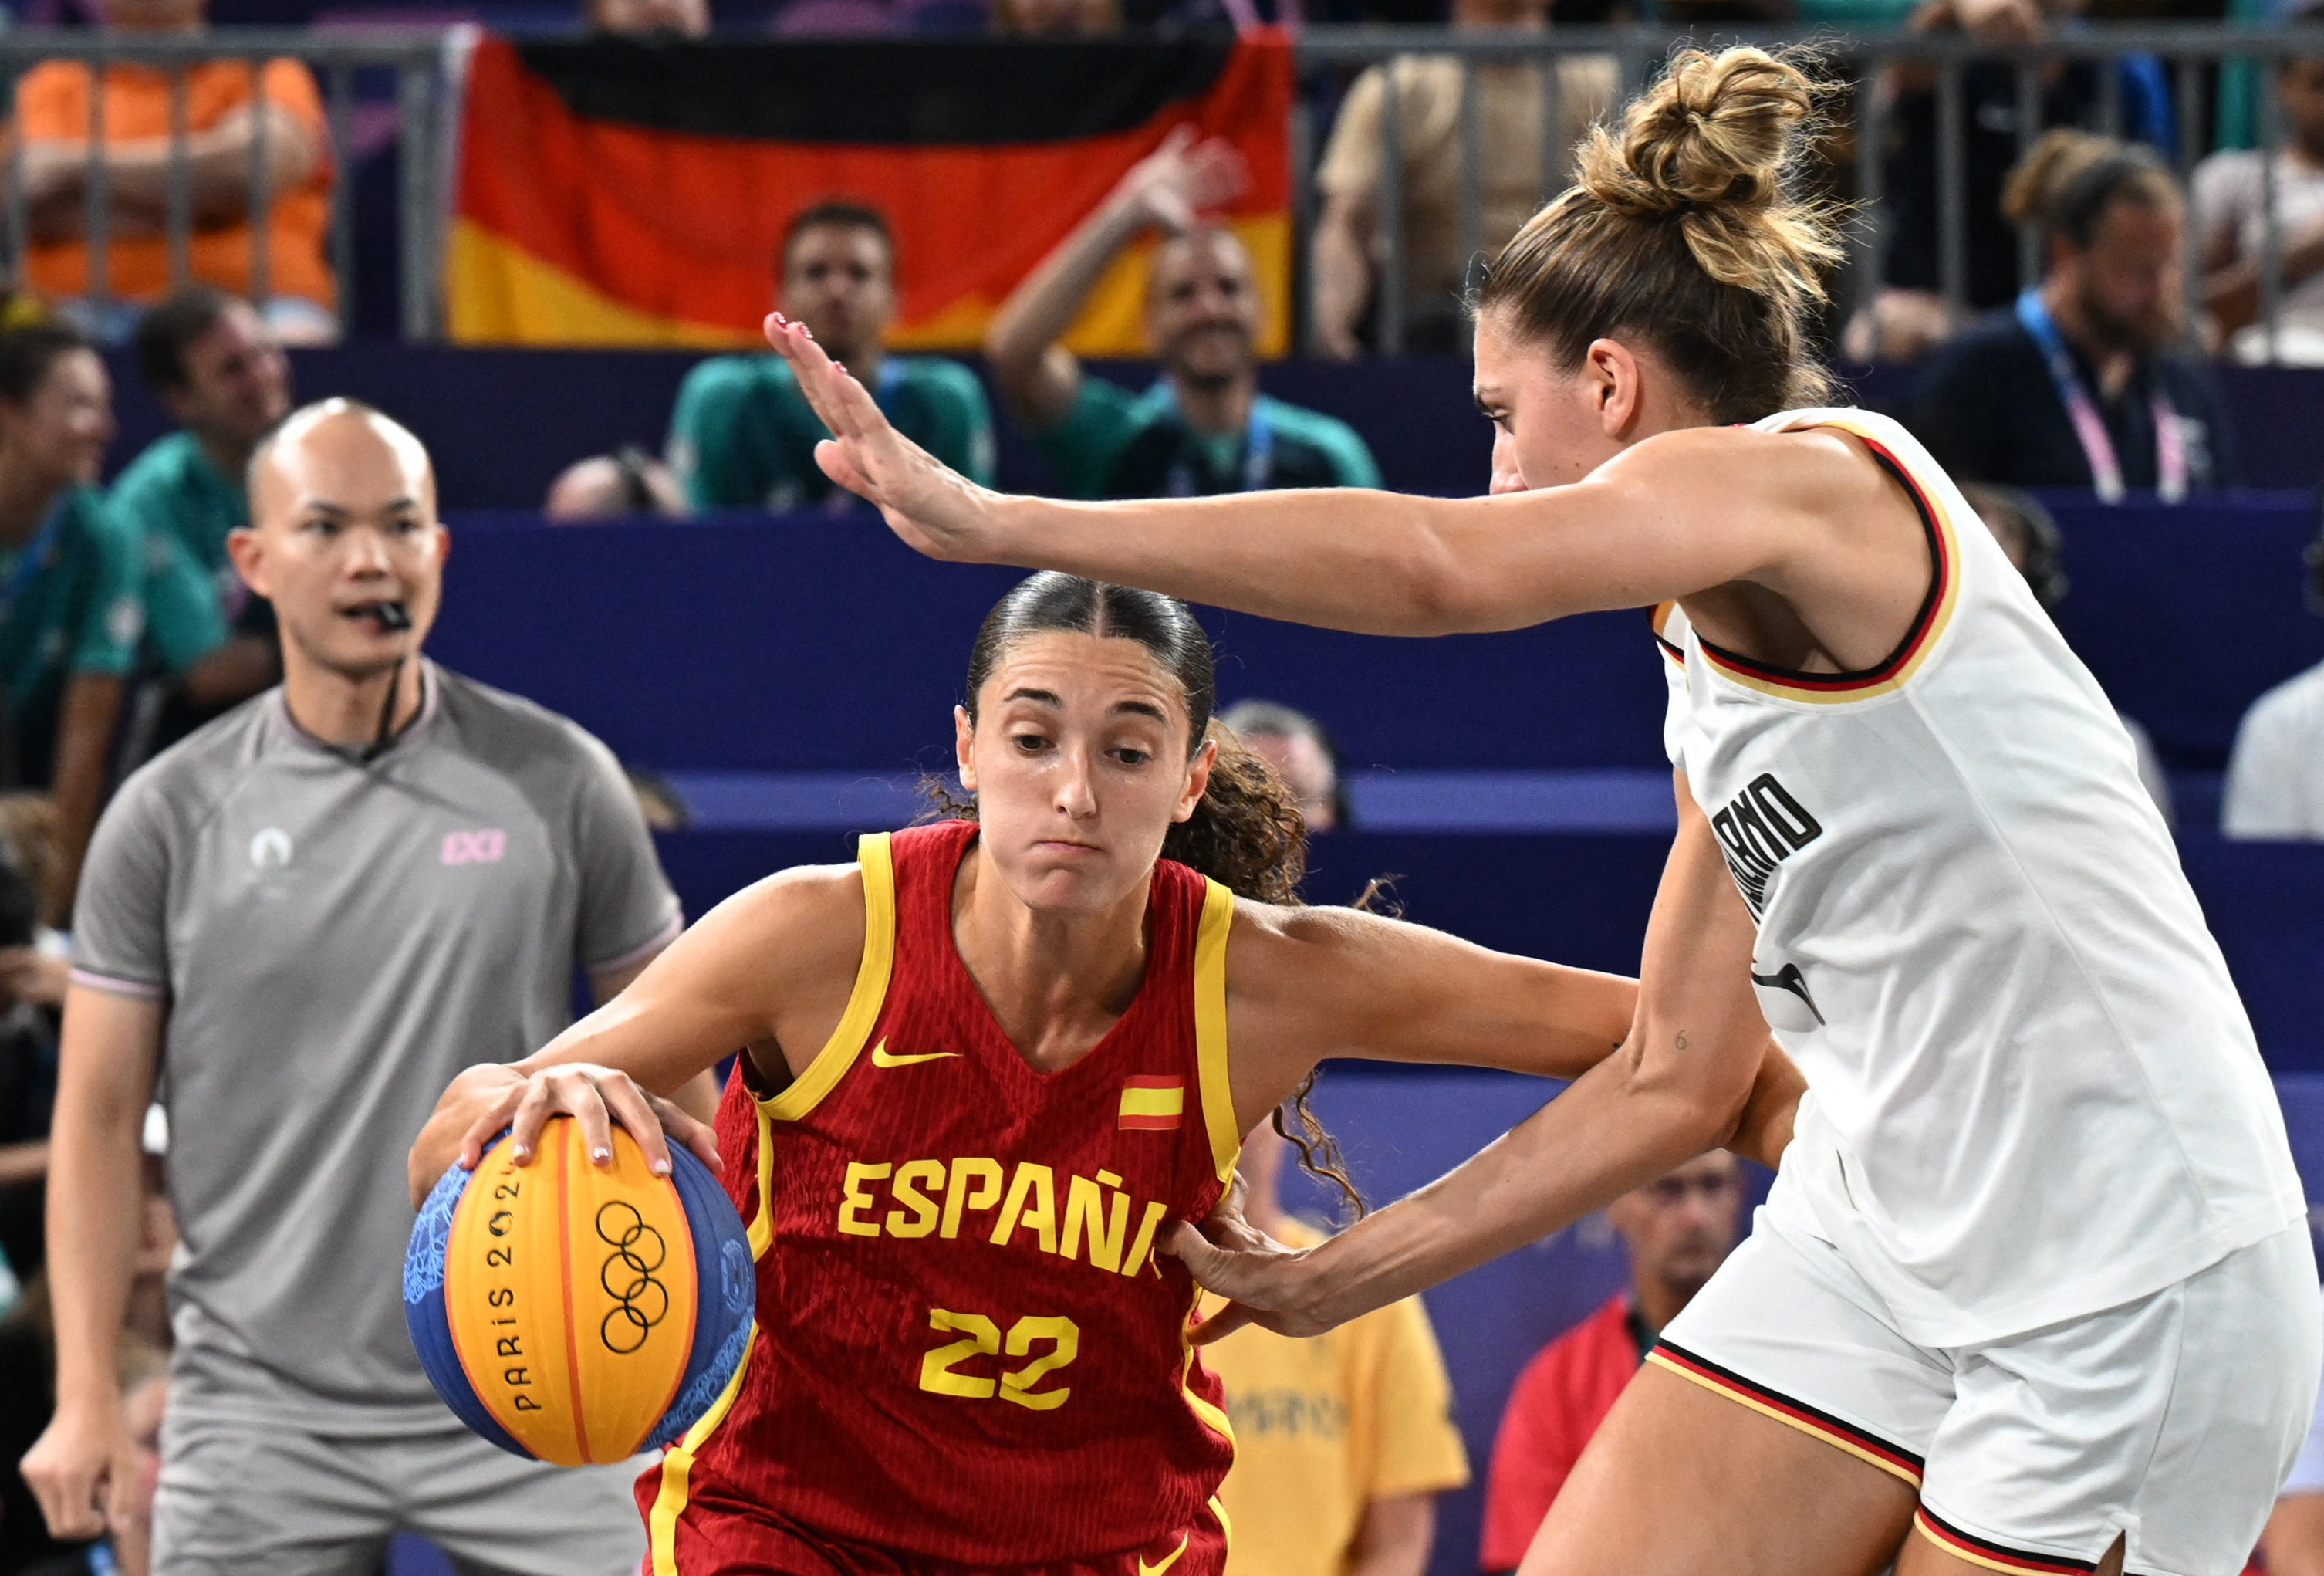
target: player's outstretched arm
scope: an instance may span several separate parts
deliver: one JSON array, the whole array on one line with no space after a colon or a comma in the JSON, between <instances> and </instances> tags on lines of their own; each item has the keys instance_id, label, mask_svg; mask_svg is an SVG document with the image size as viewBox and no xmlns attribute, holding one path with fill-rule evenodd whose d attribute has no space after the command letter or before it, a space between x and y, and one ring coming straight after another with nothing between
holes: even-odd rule
<instances>
[{"instance_id":1,"label":"player's outstretched arm","mask_svg":"<svg viewBox=\"0 0 2324 1576\"><path fill-rule=\"evenodd\" d=\"M1747 979L1754 928L1728 876L1711 830L1682 786L1682 824L1650 918L1636 1016L1618 1051L1589 1068L1556 1099L1456 1170L1317 1248L1294 1254L1236 1230L1218 1244L1181 1222L1166 1247L1184 1260L1202 1284L1235 1303L1204 1328L1205 1340L1251 1320L1289 1335L1313 1334L1433 1284L1563 1227L1706 1149L1729 1143L1745 1123L1767 1045L1766 1029Z\"/></svg>"},{"instance_id":2,"label":"player's outstretched arm","mask_svg":"<svg viewBox=\"0 0 2324 1576\"><path fill-rule=\"evenodd\" d=\"M1005 496L970 484L896 432L870 394L800 327L772 316L766 329L835 438L818 446L817 460L837 484L875 503L906 542L935 557L1061 570L1264 616L1360 632L1416 635L1517 628L1588 610L1644 607L1748 579L1781 582L1794 565L1829 579L1894 544L1818 528L1820 521L1881 486L1869 459L1838 438L1706 427L1667 432L1637 444L1576 485L1471 499L1430 499L1362 489L1286 490L1217 497L1089 504Z\"/></svg>"},{"instance_id":3,"label":"player's outstretched arm","mask_svg":"<svg viewBox=\"0 0 2324 1576\"><path fill-rule=\"evenodd\" d=\"M739 1051L802 1070L843 1015L861 954L864 910L860 871L853 866L799 868L771 876L727 899L687 931L613 999L521 1062L472 1066L453 1080L410 1152L409 1180L416 1204L452 1163L473 1168L494 1135L508 1127L518 1163L526 1163L550 1117L572 1115L600 1164L610 1161L613 1125L630 1130L657 1173L669 1168L665 1132L715 1166L717 1158L709 1126L682 1110L670 1098L722 1059Z\"/></svg>"},{"instance_id":4,"label":"player's outstretched arm","mask_svg":"<svg viewBox=\"0 0 2324 1576\"><path fill-rule=\"evenodd\" d=\"M1247 1132L1323 1061L1337 1058L1479 1066L1566 1080L1576 1079L1620 1050L1635 1027L1639 984L1631 978L1493 950L1433 929L1342 907L1296 908L1239 904L1228 970L1231 1053L1239 1120ZM1726 1142L1747 1157L1774 1167L1790 1132L1789 1110L1805 1084L1781 1048L1767 1038L1747 1114Z\"/></svg>"}]
</instances>

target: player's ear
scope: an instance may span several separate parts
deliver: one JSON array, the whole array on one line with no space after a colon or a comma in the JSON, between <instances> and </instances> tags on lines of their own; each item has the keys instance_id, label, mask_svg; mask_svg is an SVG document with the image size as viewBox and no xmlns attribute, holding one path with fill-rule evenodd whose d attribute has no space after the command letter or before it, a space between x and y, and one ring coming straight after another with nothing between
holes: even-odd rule
<instances>
[{"instance_id":1,"label":"player's ear","mask_svg":"<svg viewBox=\"0 0 2324 1576\"><path fill-rule=\"evenodd\" d=\"M954 710L955 730L955 756L958 774L964 791L973 794L977 791L976 775L973 761L973 723L964 706L956 705Z\"/></svg>"},{"instance_id":2,"label":"player's ear","mask_svg":"<svg viewBox=\"0 0 2324 1576\"><path fill-rule=\"evenodd\" d=\"M1612 338L1594 339L1585 353L1582 372L1598 411L1602 431L1609 439L1625 440L1643 403L1640 363L1629 348Z\"/></svg>"},{"instance_id":3,"label":"player's ear","mask_svg":"<svg viewBox=\"0 0 2324 1576\"><path fill-rule=\"evenodd\" d=\"M1206 791L1217 756L1217 744L1207 738L1190 764L1185 789L1172 816L1174 822L1184 822L1189 819Z\"/></svg>"},{"instance_id":4,"label":"player's ear","mask_svg":"<svg viewBox=\"0 0 2324 1576\"><path fill-rule=\"evenodd\" d=\"M272 591L264 582L263 555L259 533L250 527L236 527L228 533L226 543L229 558L238 576L255 594L272 599Z\"/></svg>"}]
</instances>

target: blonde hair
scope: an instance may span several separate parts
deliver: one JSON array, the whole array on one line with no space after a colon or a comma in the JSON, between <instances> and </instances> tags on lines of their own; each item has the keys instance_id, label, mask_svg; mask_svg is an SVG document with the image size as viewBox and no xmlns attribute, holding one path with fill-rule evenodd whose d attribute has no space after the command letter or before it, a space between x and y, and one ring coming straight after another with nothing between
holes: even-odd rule
<instances>
[{"instance_id":1,"label":"blonde hair","mask_svg":"<svg viewBox=\"0 0 2324 1576\"><path fill-rule=\"evenodd\" d=\"M1578 183L1534 216L1489 267L1474 303L1476 311L1501 313L1520 340L1545 344L1563 367L1578 364L1592 339L1614 337L1645 341L1682 378L1716 422L1744 421L1831 399L1831 381L1809 348L1809 320L1826 298L1820 273L1841 259L1827 207L1798 197L1792 177L1816 121L1814 88L1794 57L1741 46L1712 55L1691 48L1675 55L1665 76L1628 104L1618 128L1595 127L1579 154Z\"/></svg>"}]
</instances>

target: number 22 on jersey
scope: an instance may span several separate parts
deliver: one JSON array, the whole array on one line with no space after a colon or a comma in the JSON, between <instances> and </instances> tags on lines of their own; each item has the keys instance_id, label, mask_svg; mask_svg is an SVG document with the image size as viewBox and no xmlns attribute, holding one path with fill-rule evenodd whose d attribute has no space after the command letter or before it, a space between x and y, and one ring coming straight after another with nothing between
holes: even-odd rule
<instances>
[{"instance_id":1,"label":"number 22 on jersey","mask_svg":"<svg viewBox=\"0 0 2324 1576\"><path fill-rule=\"evenodd\" d=\"M1063 1404L1071 1394L1069 1386L1043 1390L1034 1388L1046 1376L1072 1363L1078 1353L1079 1330L1072 1320L1060 1316L1028 1316L1018 1319L1003 1338L997 1323L986 1315L936 1309L929 1312L929 1328L937 1332L961 1331L962 1338L927 1351L921 1361L919 1388L931 1393L973 1399L1000 1398L1035 1410L1050 1410ZM956 1366L975 1358L998 1356L1028 1357L1043 1341L1049 1349L1017 1368L1003 1371L995 1378L956 1371Z\"/></svg>"}]
</instances>

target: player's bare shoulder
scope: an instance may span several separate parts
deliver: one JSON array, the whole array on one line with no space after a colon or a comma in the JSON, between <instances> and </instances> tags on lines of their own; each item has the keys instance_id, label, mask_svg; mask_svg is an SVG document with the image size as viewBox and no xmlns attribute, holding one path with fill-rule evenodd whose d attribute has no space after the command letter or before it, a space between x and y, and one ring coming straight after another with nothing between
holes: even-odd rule
<instances>
[{"instance_id":1,"label":"player's bare shoulder","mask_svg":"<svg viewBox=\"0 0 2324 1576\"><path fill-rule=\"evenodd\" d=\"M706 945L717 950L719 961L752 971L781 997L836 981L843 995L852 983L863 950L867 911L862 867L852 864L793 867L763 878L723 901L694 928Z\"/></svg>"},{"instance_id":2,"label":"player's bare shoulder","mask_svg":"<svg viewBox=\"0 0 2324 1576\"><path fill-rule=\"evenodd\" d=\"M1282 1011L1295 1018L1313 1018L1328 1009L1331 987L1351 983L1351 972L1379 929L1394 922L1346 906L1280 905L1238 898L1227 949L1227 984L1231 1006L1244 1011Z\"/></svg>"}]
</instances>

